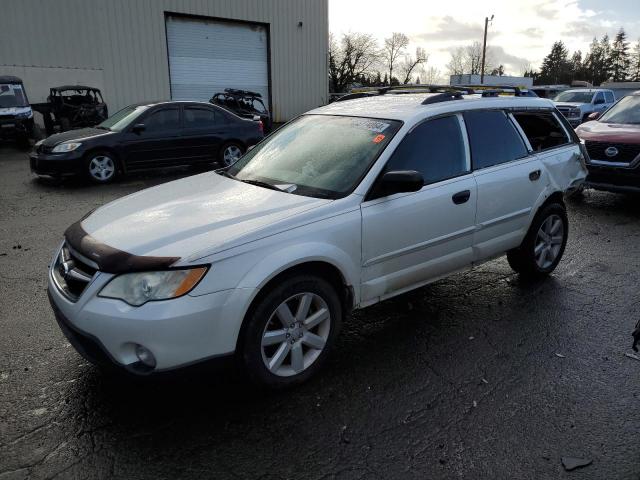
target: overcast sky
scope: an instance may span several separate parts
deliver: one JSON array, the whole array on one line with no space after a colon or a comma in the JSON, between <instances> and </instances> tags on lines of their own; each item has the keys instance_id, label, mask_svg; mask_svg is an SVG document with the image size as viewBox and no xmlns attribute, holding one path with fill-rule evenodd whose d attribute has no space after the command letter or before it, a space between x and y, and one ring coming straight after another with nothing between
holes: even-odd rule
<instances>
[{"instance_id":1,"label":"overcast sky","mask_svg":"<svg viewBox=\"0 0 640 480\"><path fill-rule=\"evenodd\" d=\"M329 0L330 31L338 35L343 32L366 32L374 34L380 41L394 31L406 33L412 40L411 51L417 46L423 46L430 55L429 66L435 66L445 74L449 56L448 51L457 46L466 46L475 40L482 41L484 18L494 13L495 17L489 28L488 42L498 63L504 64L508 74L521 75L523 65L530 64L537 69L554 41L562 40L572 52L579 49L585 52L594 35L599 37L606 33L612 38L623 25L631 42L636 43L640 36L640 0L516 0L490 0L482 1L454 0L450 1L400 0L393 2L386 0Z\"/></svg>"}]
</instances>

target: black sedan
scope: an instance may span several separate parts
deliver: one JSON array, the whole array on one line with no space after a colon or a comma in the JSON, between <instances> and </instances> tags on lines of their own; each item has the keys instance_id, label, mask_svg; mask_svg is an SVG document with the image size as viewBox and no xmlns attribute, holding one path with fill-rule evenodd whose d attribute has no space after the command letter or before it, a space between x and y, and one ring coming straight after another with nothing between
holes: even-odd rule
<instances>
[{"instance_id":1,"label":"black sedan","mask_svg":"<svg viewBox=\"0 0 640 480\"><path fill-rule=\"evenodd\" d=\"M108 183L117 177L133 171L181 166L204 166L214 164L221 167L231 165L251 146L259 142L264 137L262 122L242 118L224 109L208 103L180 101L138 104L124 108L95 127L69 131L51 136L37 143L34 151L30 154L31 170L38 175L59 176L83 174L97 183Z\"/></svg>"}]
</instances>

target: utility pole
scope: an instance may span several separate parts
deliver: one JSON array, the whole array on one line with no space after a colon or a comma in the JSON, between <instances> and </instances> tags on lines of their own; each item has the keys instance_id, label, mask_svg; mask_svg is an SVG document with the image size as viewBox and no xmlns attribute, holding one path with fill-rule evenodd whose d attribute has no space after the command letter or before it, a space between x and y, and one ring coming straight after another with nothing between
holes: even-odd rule
<instances>
[{"instance_id":1,"label":"utility pole","mask_svg":"<svg viewBox=\"0 0 640 480\"><path fill-rule=\"evenodd\" d=\"M486 56L486 46L487 36L488 24L493 20L494 16L493 13L491 17L492 18L485 17L484 37L483 44L482 58L481 67L481 77L480 84L483 84L484 82L485 58Z\"/></svg>"}]
</instances>

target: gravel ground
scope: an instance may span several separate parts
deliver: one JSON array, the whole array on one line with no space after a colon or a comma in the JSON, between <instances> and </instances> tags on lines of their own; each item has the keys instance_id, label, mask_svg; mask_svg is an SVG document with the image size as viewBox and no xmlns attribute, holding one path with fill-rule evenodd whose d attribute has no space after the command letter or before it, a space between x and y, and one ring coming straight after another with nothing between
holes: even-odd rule
<instances>
[{"instance_id":1,"label":"gravel ground","mask_svg":"<svg viewBox=\"0 0 640 480\"><path fill-rule=\"evenodd\" d=\"M588 191L582 200L569 203L571 233L564 259L551 279L529 284L514 275L503 258L359 312L347 322L332 360L319 377L293 391L267 394L250 388L231 367L202 368L151 381L139 382L106 376L78 356L59 331L46 298L46 266L66 227L94 207L137 190L188 174L183 172L132 177L112 186L96 187L73 181L60 184L36 180L29 172L26 153L0 145L0 450L0 479L88 478L165 479L191 478L410 479L554 479L640 479L640 362L624 355L630 353L631 331L639 316L640 206L638 198ZM591 460L591 466L565 473L560 458L575 457Z\"/></svg>"}]
</instances>

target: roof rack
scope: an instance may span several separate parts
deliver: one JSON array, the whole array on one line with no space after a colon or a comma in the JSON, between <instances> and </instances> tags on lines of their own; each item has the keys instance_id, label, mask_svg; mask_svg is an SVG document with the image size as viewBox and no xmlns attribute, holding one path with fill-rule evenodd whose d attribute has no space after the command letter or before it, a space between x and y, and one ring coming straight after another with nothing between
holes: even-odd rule
<instances>
[{"instance_id":1,"label":"roof rack","mask_svg":"<svg viewBox=\"0 0 640 480\"><path fill-rule=\"evenodd\" d=\"M486 85L462 85L461 87L465 87L473 90L473 93L481 93L483 97L497 97L501 93L513 93L514 96L527 96L523 93L528 90L515 86L509 85Z\"/></svg>"},{"instance_id":2,"label":"roof rack","mask_svg":"<svg viewBox=\"0 0 640 480\"><path fill-rule=\"evenodd\" d=\"M440 93L459 92L463 94L474 93L471 89L464 86L438 85L439 84L416 84L412 85L406 84L408 85L403 85L383 87L378 89L378 93L381 95L391 92L396 94L401 93L419 93L426 91L429 93Z\"/></svg>"}]
</instances>

